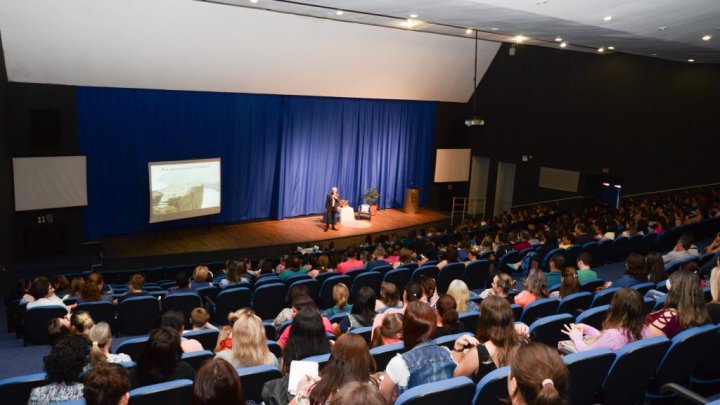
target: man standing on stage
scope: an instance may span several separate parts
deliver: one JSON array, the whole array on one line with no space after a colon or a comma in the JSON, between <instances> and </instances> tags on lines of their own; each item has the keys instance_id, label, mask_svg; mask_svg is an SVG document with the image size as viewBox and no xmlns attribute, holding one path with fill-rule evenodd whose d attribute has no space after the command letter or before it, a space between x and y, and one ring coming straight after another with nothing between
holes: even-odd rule
<instances>
[{"instance_id":1,"label":"man standing on stage","mask_svg":"<svg viewBox=\"0 0 720 405\"><path fill-rule=\"evenodd\" d=\"M325 221L325 231L328 231L329 226L332 225L332 230L338 230L335 226L336 222L336 215L340 199L339 196L337 187L332 187L331 192L326 196L325 207L326 216Z\"/></svg>"}]
</instances>

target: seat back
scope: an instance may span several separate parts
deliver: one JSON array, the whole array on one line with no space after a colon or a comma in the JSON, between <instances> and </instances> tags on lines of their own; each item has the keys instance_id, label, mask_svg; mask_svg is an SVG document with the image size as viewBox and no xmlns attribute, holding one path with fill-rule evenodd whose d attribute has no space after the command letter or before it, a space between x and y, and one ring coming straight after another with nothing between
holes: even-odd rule
<instances>
[{"instance_id":1,"label":"seat back","mask_svg":"<svg viewBox=\"0 0 720 405\"><path fill-rule=\"evenodd\" d=\"M612 257L613 253L613 249L612 240L602 240L598 241L598 253L603 259L603 264L607 262L612 262L616 259ZM594 256L593 259L594 261Z\"/></svg>"},{"instance_id":2,"label":"seat back","mask_svg":"<svg viewBox=\"0 0 720 405\"><path fill-rule=\"evenodd\" d=\"M474 333L476 329L479 317L479 311L468 311L459 313L459 320L463 323L465 331L469 332Z\"/></svg>"},{"instance_id":3,"label":"seat back","mask_svg":"<svg viewBox=\"0 0 720 405\"><path fill-rule=\"evenodd\" d=\"M253 285L253 289L256 289L263 285L269 284L282 283L284 282L276 275L274 274L265 274L257 279Z\"/></svg>"},{"instance_id":4,"label":"seat back","mask_svg":"<svg viewBox=\"0 0 720 405\"><path fill-rule=\"evenodd\" d=\"M141 337L128 339L119 344L115 349L115 353L122 353L126 354L131 357L132 360L136 362L139 361L146 344L149 338L148 336Z\"/></svg>"},{"instance_id":5,"label":"seat back","mask_svg":"<svg viewBox=\"0 0 720 405\"><path fill-rule=\"evenodd\" d=\"M412 281L416 282L420 282L422 277L429 277L436 278L439 271L436 265L425 265L420 267L413 271L411 278Z\"/></svg>"},{"instance_id":6,"label":"seat back","mask_svg":"<svg viewBox=\"0 0 720 405\"><path fill-rule=\"evenodd\" d=\"M602 324L606 317L609 309L609 305L602 305L602 306L591 308L582 312L581 314L576 317L576 323L583 323L591 326L599 330L602 330Z\"/></svg>"},{"instance_id":7,"label":"seat back","mask_svg":"<svg viewBox=\"0 0 720 405\"><path fill-rule=\"evenodd\" d=\"M408 269L412 272L413 271L419 267L417 263L402 263L404 264L400 264L397 268L404 268Z\"/></svg>"},{"instance_id":8,"label":"seat back","mask_svg":"<svg viewBox=\"0 0 720 405\"><path fill-rule=\"evenodd\" d=\"M463 279L470 290L484 289L487 288L487 283L490 272L490 262L487 260L475 260L467 265L463 274Z\"/></svg>"},{"instance_id":9,"label":"seat back","mask_svg":"<svg viewBox=\"0 0 720 405\"><path fill-rule=\"evenodd\" d=\"M627 257L630 253L634 253L643 254L642 243L643 235L638 234L632 236L628 238L627 244L625 248L624 256Z\"/></svg>"},{"instance_id":10,"label":"seat back","mask_svg":"<svg viewBox=\"0 0 720 405\"><path fill-rule=\"evenodd\" d=\"M320 308L322 309L331 308L335 305L335 301L333 299L332 292L333 288L336 284L341 283L345 284L349 289L351 286L351 280L349 276L343 275L336 275L327 279L323 282L320 288L319 294L320 302Z\"/></svg>"},{"instance_id":11,"label":"seat back","mask_svg":"<svg viewBox=\"0 0 720 405\"><path fill-rule=\"evenodd\" d=\"M591 303L593 298L593 294L585 291L581 291L583 292L574 293L567 296L561 299L558 306L557 313L564 313L576 316L578 312L586 309L590 308Z\"/></svg>"},{"instance_id":12,"label":"seat back","mask_svg":"<svg viewBox=\"0 0 720 405\"><path fill-rule=\"evenodd\" d=\"M440 403L465 404L469 403L472 399L475 392L475 386L470 378L464 377L455 377L450 379L419 385L408 390L399 396L395 402L396 405L434 405Z\"/></svg>"},{"instance_id":13,"label":"seat back","mask_svg":"<svg viewBox=\"0 0 720 405\"><path fill-rule=\"evenodd\" d=\"M303 359L303 361L309 361L318 363L318 367L321 371L328 362L329 362L331 354L330 353L326 353L326 354L317 355L308 357Z\"/></svg>"},{"instance_id":14,"label":"seat back","mask_svg":"<svg viewBox=\"0 0 720 405\"><path fill-rule=\"evenodd\" d=\"M221 289L217 286L212 285L210 286L202 287L195 290L195 291L202 299L204 304L214 305L216 301L218 295Z\"/></svg>"},{"instance_id":15,"label":"seat back","mask_svg":"<svg viewBox=\"0 0 720 405\"><path fill-rule=\"evenodd\" d=\"M66 307L58 305L54 306L40 306L25 310L23 317L23 340L25 345L29 344L42 345L50 343L48 332L48 327L52 319L60 317L64 317L67 313Z\"/></svg>"},{"instance_id":16,"label":"seat back","mask_svg":"<svg viewBox=\"0 0 720 405\"><path fill-rule=\"evenodd\" d=\"M191 328L190 315L193 309L199 307L203 306L202 299L197 292L178 292L169 294L161 300L162 313L170 311L178 311L182 313L185 321L185 328Z\"/></svg>"},{"instance_id":17,"label":"seat back","mask_svg":"<svg viewBox=\"0 0 720 405\"><path fill-rule=\"evenodd\" d=\"M385 273L383 281L395 284L399 291L403 291L406 284L410 281L411 275L412 270L405 268L398 268Z\"/></svg>"},{"instance_id":18,"label":"seat back","mask_svg":"<svg viewBox=\"0 0 720 405\"><path fill-rule=\"evenodd\" d=\"M350 287L356 277L366 271L364 268L357 268L359 269L355 269L345 272L344 275L350 278L350 282L347 287Z\"/></svg>"},{"instance_id":19,"label":"seat back","mask_svg":"<svg viewBox=\"0 0 720 405\"><path fill-rule=\"evenodd\" d=\"M10 404L27 404L32 389L41 386L48 384L49 382L45 373L40 373L36 374L26 375L8 378L0 380L0 398L2 398L3 403Z\"/></svg>"},{"instance_id":20,"label":"seat back","mask_svg":"<svg viewBox=\"0 0 720 405\"><path fill-rule=\"evenodd\" d=\"M636 252L645 255L654 249L654 245L658 235L657 233L652 232L642 236L640 243L639 241L640 252Z\"/></svg>"},{"instance_id":21,"label":"seat back","mask_svg":"<svg viewBox=\"0 0 720 405\"><path fill-rule=\"evenodd\" d=\"M497 266L498 271L507 272L511 270L507 265L519 262L521 258L519 252L512 250L503 255L503 256L499 258Z\"/></svg>"},{"instance_id":22,"label":"seat back","mask_svg":"<svg viewBox=\"0 0 720 405\"><path fill-rule=\"evenodd\" d=\"M120 334L127 335L140 335L147 334L159 324L159 304L158 300L152 297L144 296L138 296L125 299L118 305L118 327Z\"/></svg>"},{"instance_id":23,"label":"seat back","mask_svg":"<svg viewBox=\"0 0 720 405\"><path fill-rule=\"evenodd\" d=\"M616 357L614 353L607 349L595 349L587 351L569 354L563 358L570 374L570 383L569 403L575 405L591 405L608 373L609 369Z\"/></svg>"},{"instance_id":24,"label":"seat back","mask_svg":"<svg viewBox=\"0 0 720 405\"><path fill-rule=\"evenodd\" d=\"M462 332L460 333L452 334L440 337L434 339L434 343L439 346L444 346L452 350L455 342L458 338L464 335L473 335L469 332Z\"/></svg>"},{"instance_id":25,"label":"seat back","mask_svg":"<svg viewBox=\"0 0 720 405\"><path fill-rule=\"evenodd\" d=\"M658 235L654 242L654 247L660 252L665 252L671 250L674 246L676 244L677 238L673 231L675 228L664 231Z\"/></svg>"},{"instance_id":26,"label":"seat back","mask_svg":"<svg viewBox=\"0 0 720 405\"><path fill-rule=\"evenodd\" d=\"M616 287L612 287L603 290L596 293L591 304L591 308L609 304L611 301L613 296L620 288Z\"/></svg>"},{"instance_id":27,"label":"seat back","mask_svg":"<svg viewBox=\"0 0 720 405\"><path fill-rule=\"evenodd\" d=\"M382 276L380 272L374 271L365 271L357 276L353 281L350 290L350 296L352 301L355 296L361 288L366 287L372 288L378 298L379 294L380 285L382 281Z\"/></svg>"},{"instance_id":28,"label":"seat back","mask_svg":"<svg viewBox=\"0 0 720 405\"><path fill-rule=\"evenodd\" d=\"M129 405L156 405L159 403L185 405L190 405L192 400L192 389L193 381L186 379L180 379L172 381L156 384L134 389L130 391Z\"/></svg>"},{"instance_id":29,"label":"seat back","mask_svg":"<svg viewBox=\"0 0 720 405\"><path fill-rule=\"evenodd\" d=\"M359 335L363 337L369 347L371 343L372 326L368 326L366 327L355 328L348 331L350 333Z\"/></svg>"},{"instance_id":30,"label":"seat back","mask_svg":"<svg viewBox=\"0 0 720 405\"><path fill-rule=\"evenodd\" d=\"M545 298L534 301L525 307L519 320L529 325L539 318L552 315L557 313L557 309L559 304L559 300L555 298Z\"/></svg>"},{"instance_id":31,"label":"seat back","mask_svg":"<svg viewBox=\"0 0 720 405\"><path fill-rule=\"evenodd\" d=\"M658 396L661 385L671 382L682 385L686 385L690 378L691 373L699 363L701 359L706 353L718 331L718 326L713 324L705 325L688 329L681 332L672 338L670 346L657 369L648 391L649 396Z\"/></svg>"},{"instance_id":32,"label":"seat back","mask_svg":"<svg viewBox=\"0 0 720 405\"><path fill-rule=\"evenodd\" d=\"M643 296L650 290L655 288L655 284L653 283L648 282L646 283L640 283L632 286L631 288L636 290Z\"/></svg>"},{"instance_id":33,"label":"seat back","mask_svg":"<svg viewBox=\"0 0 720 405\"><path fill-rule=\"evenodd\" d=\"M476 391L472 401L472 405L500 404L509 398L507 387L507 382L508 374L510 370L510 366L505 366L492 371L484 376L477 385Z\"/></svg>"},{"instance_id":34,"label":"seat back","mask_svg":"<svg viewBox=\"0 0 720 405\"><path fill-rule=\"evenodd\" d=\"M241 383L246 401L253 401L256 403L262 403L263 401L261 394L264 384L271 380L277 379L283 377L280 371L277 367L268 365L260 365L262 366L244 367L238 368L237 370Z\"/></svg>"},{"instance_id":35,"label":"seat back","mask_svg":"<svg viewBox=\"0 0 720 405\"><path fill-rule=\"evenodd\" d=\"M562 332L563 328L563 325L573 323L574 317L568 314L558 314L540 318L532 323L529 328L530 335L533 341L541 342L552 347L557 347L558 342L567 338L567 336Z\"/></svg>"},{"instance_id":36,"label":"seat back","mask_svg":"<svg viewBox=\"0 0 720 405\"><path fill-rule=\"evenodd\" d=\"M666 337L653 337L632 342L617 351L615 359L602 386L600 398L600 403L615 404L625 403L629 404L639 402L642 398L646 387L650 381L667 350L671 343Z\"/></svg>"},{"instance_id":37,"label":"seat back","mask_svg":"<svg viewBox=\"0 0 720 405\"><path fill-rule=\"evenodd\" d=\"M289 285L287 292L286 301L287 305L291 305L290 299L291 291L294 287L299 286L304 286L308 288L309 292L309 296L317 302L319 294L320 287L320 283L316 280L312 279L305 279L296 281Z\"/></svg>"},{"instance_id":38,"label":"seat back","mask_svg":"<svg viewBox=\"0 0 720 405\"><path fill-rule=\"evenodd\" d=\"M514 319L515 321L519 321L521 317L523 312L523 308L520 305L516 304L511 304L511 308L513 312Z\"/></svg>"},{"instance_id":39,"label":"seat back","mask_svg":"<svg viewBox=\"0 0 720 405\"><path fill-rule=\"evenodd\" d=\"M454 263L450 263L445 266L439 270L437 277L437 290L438 294L445 294L447 291L450 284L453 280L458 279L462 280L465 269L465 264L461 262Z\"/></svg>"},{"instance_id":40,"label":"seat back","mask_svg":"<svg viewBox=\"0 0 720 405\"><path fill-rule=\"evenodd\" d=\"M183 334L183 337L189 339L195 339L199 341L205 350L214 350L217 344L218 339L219 335L219 330L215 329L204 329L200 330L194 331L189 331Z\"/></svg>"},{"instance_id":41,"label":"seat back","mask_svg":"<svg viewBox=\"0 0 720 405\"><path fill-rule=\"evenodd\" d=\"M115 321L116 310L112 303L105 301L95 301L91 302L82 302L77 305L73 311L84 310L90 315L95 324L102 322L106 322L111 328L113 332L116 330Z\"/></svg>"},{"instance_id":42,"label":"seat back","mask_svg":"<svg viewBox=\"0 0 720 405\"><path fill-rule=\"evenodd\" d=\"M271 320L275 318L280 311L284 308L285 298L287 288L285 284L279 283L275 283L273 284L266 284L255 289L252 294L251 307L260 318L264 320Z\"/></svg>"},{"instance_id":43,"label":"seat back","mask_svg":"<svg viewBox=\"0 0 720 405\"><path fill-rule=\"evenodd\" d=\"M243 287L234 287L222 291L218 294L214 313L215 319L215 323L221 325L228 325L228 314L235 311L246 307L250 307L251 299L251 292L249 288Z\"/></svg>"},{"instance_id":44,"label":"seat back","mask_svg":"<svg viewBox=\"0 0 720 405\"><path fill-rule=\"evenodd\" d=\"M404 343L400 342L392 344L380 346L370 349L369 354L375 359L377 371L384 371L386 367L389 362L396 354L401 353L404 349Z\"/></svg>"},{"instance_id":45,"label":"seat back","mask_svg":"<svg viewBox=\"0 0 720 405\"><path fill-rule=\"evenodd\" d=\"M712 336L712 342L708 347L705 354L701 358L698 364L692 374L691 381L693 387L697 386L714 385L720 382L720 367L717 366L720 364L720 332Z\"/></svg>"},{"instance_id":46,"label":"seat back","mask_svg":"<svg viewBox=\"0 0 720 405\"><path fill-rule=\"evenodd\" d=\"M308 275L306 274L299 274L291 276L284 280L284 283L288 286L298 281L307 280L313 279Z\"/></svg>"},{"instance_id":47,"label":"seat back","mask_svg":"<svg viewBox=\"0 0 720 405\"><path fill-rule=\"evenodd\" d=\"M555 248L546 253L545 257L540 259L542 259L541 265L541 269L545 271L545 272L549 272L550 271L549 266L549 262L552 257L556 254L559 254L564 256L564 249L560 248Z\"/></svg>"},{"instance_id":48,"label":"seat back","mask_svg":"<svg viewBox=\"0 0 720 405\"><path fill-rule=\"evenodd\" d=\"M604 285L605 281L601 279L596 279L594 280L590 280L586 282L581 284L581 291L586 291L592 293L594 293L597 288L601 288Z\"/></svg>"},{"instance_id":49,"label":"seat back","mask_svg":"<svg viewBox=\"0 0 720 405\"><path fill-rule=\"evenodd\" d=\"M214 358L215 354L210 350L205 350L201 351L197 351L185 353L181 354L181 360L186 362L196 371L200 369L205 362Z\"/></svg>"},{"instance_id":50,"label":"seat back","mask_svg":"<svg viewBox=\"0 0 720 405\"><path fill-rule=\"evenodd\" d=\"M315 278L316 281L322 285L323 282L329 278L334 277L340 275L334 272L328 271L323 273L319 273Z\"/></svg>"},{"instance_id":51,"label":"seat back","mask_svg":"<svg viewBox=\"0 0 720 405\"><path fill-rule=\"evenodd\" d=\"M576 244L567 248L564 253L565 258L565 262L567 266L577 267L577 257L582 249L581 245Z\"/></svg>"}]
</instances>

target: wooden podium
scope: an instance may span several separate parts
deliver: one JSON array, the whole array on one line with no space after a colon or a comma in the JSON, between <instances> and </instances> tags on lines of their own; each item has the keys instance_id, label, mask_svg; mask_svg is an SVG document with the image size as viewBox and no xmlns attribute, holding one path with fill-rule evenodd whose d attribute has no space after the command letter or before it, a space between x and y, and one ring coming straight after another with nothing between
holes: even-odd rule
<instances>
[{"instance_id":1,"label":"wooden podium","mask_svg":"<svg viewBox=\"0 0 720 405\"><path fill-rule=\"evenodd\" d=\"M409 214L413 214L418 212L419 208L419 196L420 188L407 188L406 191L405 197L404 212Z\"/></svg>"}]
</instances>

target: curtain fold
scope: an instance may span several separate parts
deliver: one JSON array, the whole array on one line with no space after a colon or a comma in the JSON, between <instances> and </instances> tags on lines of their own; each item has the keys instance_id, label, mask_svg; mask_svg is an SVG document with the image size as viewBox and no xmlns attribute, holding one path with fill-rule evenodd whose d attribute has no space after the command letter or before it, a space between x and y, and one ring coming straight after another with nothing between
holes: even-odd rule
<instances>
[{"instance_id":1,"label":"curtain fold","mask_svg":"<svg viewBox=\"0 0 720 405\"><path fill-rule=\"evenodd\" d=\"M79 139L88 167L88 206L85 210L85 235L89 238L120 234L267 218L281 218L322 212L325 195L331 186L338 186L342 196L354 206L361 204L365 188L376 186L382 195L379 204L381 208L396 207L403 205L404 190L412 183L429 191L436 103L426 102L172 91L79 87L77 101ZM222 157L222 212L217 215L149 225L148 162L205 158ZM422 201L427 201L427 192L422 194Z\"/></svg>"}]
</instances>

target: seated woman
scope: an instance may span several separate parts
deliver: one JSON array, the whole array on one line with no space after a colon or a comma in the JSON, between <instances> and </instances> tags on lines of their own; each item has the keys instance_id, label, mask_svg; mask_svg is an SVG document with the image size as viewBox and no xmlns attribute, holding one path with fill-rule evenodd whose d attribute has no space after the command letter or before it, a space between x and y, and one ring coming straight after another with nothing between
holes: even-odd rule
<instances>
[{"instance_id":1,"label":"seated woman","mask_svg":"<svg viewBox=\"0 0 720 405\"><path fill-rule=\"evenodd\" d=\"M29 309L36 307L47 306L65 306L62 300L54 294L54 289L48 279L44 277L37 277L32 282L30 289L30 293L34 300L27 302L26 308Z\"/></svg>"},{"instance_id":2,"label":"seated woman","mask_svg":"<svg viewBox=\"0 0 720 405\"><path fill-rule=\"evenodd\" d=\"M540 269L532 269L525 281L525 285L526 289L519 293L514 299L515 303L524 308L529 304L539 299L546 298L549 296L547 283L545 278L544 271Z\"/></svg>"},{"instance_id":3,"label":"seated woman","mask_svg":"<svg viewBox=\"0 0 720 405\"><path fill-rule=\"evenodd\" d=\"M394 395L399 395L409 389L419 385L452 378L456 365L448 348L435 345L432 339L436 330L436 317L432 308L426 303L422 301L415 301L408 304L403 319L403 337L405 352L392 358L388 364L385 372L385 376L380 385L380 391L388 402L392 402Z\"/></svg>"},{"instance_id":4,"label":"seated woman","mask_svg":"<svg viewBox=\"0 0 720 405\"><path fill-rule=\"evenodd\" d=\"M102 275L98 272L93 272L88 275L87 280L92 282L96 285L100 292L102 301L112 302L113 299L112 296L114 292L111 286L105 283Z\"/></svg>"},{"instance_id":5,"label":"seated woman","mask_svg":"<svg viewBox=\"0 0 720 405\"><path fill-rule=\"evenodd\" d=\"M428 303L432 306L434 306L439 296L437 293L437 287L435 278L431 277L421 277L420 281L420 285L422 289L422 295L421 300Z\"/></svg>"},{"instance_id":6,"label":"seated woman","mask_svg":"<svg viewBox=\"0 0 720 405\"><path fill-rule=\"evenodd\" d=\"M476 331L476 341L464 336L459 338L455 343L453 357L459 364L453 375L457 376L467 376L471 378L477 383L488 373L498 368L509 364L522 341L522 337L516 330L513 312L507 300L497 296L490 296L481 302L479 318Z\"/></svg>"},{"instance_id":7,"label":"seated woman","mask_svg":"<svg viewBox=\"0 0 720 405\"><path fill-rule=\"evenodd\" d=\"M78 302L89 302L100 301L104 300L104 296L102 294L99 286L95 284L95 282L89 280L85 281L80 290L80 297Z\"/></svg>"},{"instance_id":8,"label":"seated woman","mask_svg":"<svg viewBox=\"0 0 720 405\"><path fill-rule=\"evenodd\" d=\"M580 286L577 271L572 267L565 267L562 272L561 276L560 289L551 293L550 296L561 299L571 294L576 293L580 291Z\"/></svg>"},{"instance_id":9,"label":"seated woman","mask_svg":"<svg viewBox=\"0 0 720 405\"><path fill-rule=\"evenodd\" d=\"M375 307L375 312L383 312L390 308L402 308L401 293L393 282L381 282L380 291L380 299L376 300Z\"/></svg>"},{"instance_id":10,"label":"seated woman","mask_svg":"<svg viewBox=\"0 0 720 405\"><path fill-rule=\"evenodd\" d=\"M225 265L225 269L227 273L227 278L222 279L220 282L220 287L222 288L236 284L244 282L249 282L250 278L248 274L248 270L250 266L250 262L247 260L242 260L238 261L232 260L228 260Z\"/></svg>"},{"instance_id":11,"label":"seated woman","mask_svg":"<svg viewBox=\"0 0 720 405\"><path fill-rule=\"evenodd\" d=\"M136 388L148 385L180 379L188 379L193 380L195 375L194 369L186 362L180 360L181 355L180 336L177 330L167 327L160 327L152 331L139 360L136 368L130 372L131 387Z\"/></svg>"},{"instance_id":12,"label":"seated woman","mask_svg":"<svg viewBox=\"0 0 720 405\"><path fill-rule=\"evenodd\" d=\"M406 308L408 304L414 301L420 300L422 296L422 289L419 283L411 281L405 285L403 293L403 307L399 308L391 308L375 316L372 326L373 328L373 334L376 329L381 326L385 316L395 313L404 314Z\"/></svg>"},{"instance_id":13,"label":"seated woman","mask_svg":"<svg viewBox=\"0 0 720 405\"><path fill-rule=\"evenodd\" d=\"M449 286L447 291L447 295L451 296L455 299L457 306L457 312L477 311L478 307L476 303L470 300L471 293L466 283L462 280L456 279L451 282Z\"/></svg>"},{"instance_id":14,"label":"seated woman","mask_svg":"<svg viewBox=\"0 0 720 405\"><path fill-rule=\"evenodd\" d=\"M464 324L459 320L456 302L452 296L446 294L440 297L437 302L435 309L437 320L437 328L435 337L440 337L463 332L465 331Z\"/></svg>"},{"instance_id":15,"label":"seated woman","mask_svg":"<svg viewBox=\"0 0 720 405\"><path fill-rule=\"evenodd\" d=\"M196 267L193 272L193 277L190 285L190 289L194 291L198 289L214 285L211 283L212 276L207 266L201 266Z\"/></svg>"},{"instance_id":16,"label":"seated woman","mask_svg":"<svg viewBox=\"0 0 720 405\"><path fill-rule=\"evenodd\" d=\"M373 329L371 345L371 348L391 344L402 342L402 325L403 315L399 313L393 313L384 317L381 325Z\"/></svg>"},{"instance_id":17,"label":"seated woman","mask_svg":"<svg viewBox=\"0 0 720 405\"><path fill-rule=\"evenodd\" d=\"M274 326L278 331L282 325L286 322L292 319L294 313L291 305L290 307L283 308L278 314L272 322ZM296 285L290 289L288 302L292 304L299 296L304 295L310 295L310 289L305 285Z\"/></svg>"},{"instance_id":18,"label":"seated woman","mask_svg":"<svg viewBox=\"0 0 720 405\"><path fill-rule=\"evenodd\" d=\"M218 352L215 358L220 358L226 360L235 368L262 365L278 365L278 360L268 349L264 326L261 319L249 308L243 308L239 313L232 327L232 347Z\"/></svg>"},{"instance_id":19,"label":"seated woman","mask_svg":"<svg viewBox=\"0 0 720 405\"><path fill-rule=\"evenodd\" d=\"M444 257L446 258L437 264L438 269L441 269L448 264L462 262L459 258L459 253L458 248L454 245L450 245L446 248Z\"/></svg>"},{"instance_id":20,"label":"seated woman","mask_svg":"<svg viewBox=\"0 0 720 405\"><path fill-rule=\"evenodd\" d=\"M648 278L648 270L645 264L644 258L642 255L635 253L630 253L626 261L625 272L620 277L613 282L606 283L606 287L611 287L630 288L634 285L647 282Z\"/></svg>"},{"instance_id":21,"label":"seated woman","mask_svg":"<svg viewBox=\"0 0 720 405\"><path fill-rule=\"evenodd\" d=\"M348 287L343 283L338 283L333 286L332 295L336 305L331 308L326 309L322 315L329 318L339 313L350 312L352 308L352 304L348 304L350 293Z\"/></svg>"},{"instance_id":22,"label":"seated woman","mask_svg":"<svg viewBox=\"0 0 720 405\"><path fill-rule=\"evenodd\" d=\"M350 330L362 327L371 326L373 322L376 313L374 309L376 301L376 295L374 291L371 287L365 286L360 289L356 294L351 311L347 316L343 317L339 323L333 324L333 328L334 332L337 336Z\"/></svg>"},{"instance_id":23,"label":"seated woman","mask_svg":"<svg viewBox=\"0 0 720 405\"><path fill-rule=\"evenodd\" d=\"M284 375L288 375L290 365L293 360L300 360L312 356L329 353L330 351L330 343L326 335L326 331L321 317L317 309L311 306L303 306L297 312L294 318L292 328L288 327L286 330L290 329L283 352L281 367Z\"/></svg>"},{"instance_id":24,"label":"seated woman","mask_svg":"<svg viewBox=\"0 0 720 405\"><path fill-rule=\"evenodd\" d=\"M645 331L643 323L645 311L644 302L641 296L636 290L624 288L614 293L607 316L603 323L602 333L591 326L583 324L567 324L562 332L570 336L576 351L584 351L601 348L606 348L615 352L631 342L642 338ZM590 342L585 340L586 335L594 339Z\"/></svg>"},{"instance_id":25,"label":"seated woman","mask_svg":"<svg viewBox=\"0 0 720 405\"><path fill-rule=\"evenodd\" d=\"M512 405L531 405L535 404L552 405L562 405L567 403L569 384L569 372L557 351L541 343L531 343L520 347L510 364L510 369L507 386L510 399Z\"/></svg>"},{"instance_id":26,"label":"seated woman","mask_svg":"<svg viewBox=\"0 0 720 405\"><path fill-rule=\"evenodd\" d=\"M697 275L687 270L680 269L671 274L667 282L668 292L662 309L651 313L646 316L644 323L647 328L647 334L652 337L657 336L665 336L670 339L687 328L704 325L710 321L703 292Z\"/></svg>"},{"instance_id":27,"label":"seated woman","mask_svg":"<svg viewBox=\"0 0 720 405\"><path fill-rule=\"evenodd\" d=\"M70 327L73 334L82 335L87 338L87 336L90 331L95 324L92 318L88 312L83 310L75 310L70 316Z\"/></svg>"},{"instance_id":28,"label":"seated woman","mask_svg":"<svg viewBox=\"0 0 720 405\"><path fill-rule=\"evenodd\" d=\"M328 255L322 254L315 259L311 270L307 273L310 277L314 278L318 275L323 273L332 272L329 268L329 263L330 261Z\"/></svg>"},{"instance_id":29,"label":"seated woman","mask_svg":"<svg viewBox=\"0 0 720 405\"><path fill-rule=\"evenodd\" d=\"M189 339L182 336L185 330L185 322L183 313L177 310L171 310L164 313L161 317L159 326L171 328L176 331L180 337L180 344L182 352L185 353L205 350L202 345L197 339Z\"/></svg>"},{"instance_id":30,"label":"seated woman","mask_svg":"<svg viewBox=\"0 0 720 405\"><path fill-rule=\"evenodd\" d=\"M130 385L127 370L119 365L113 364L102 363L94 366L84 377L84 384L83 395L86 405L127 405L129 401L129 397Z\"/></svg>"},{"instance_id":31,"label":"seated woman","mask_svg":"<svg viewBox=\"0 0 720 405\"><path fill-rule=\"evenodd\" d=\"M88 363L88 356L90 349L90 343L82 336L72 335L61 338L52 349L49 355L44 357L44 370L47 374L49 384L39 387L33 388L28 401L28 405L41 405L78 399L82 397L83 387L81 380L81 375Z\"/></svg>"},{"instance_id":32,"label":"seated woman","mask_svg":"<svg viewBox=\"0 0 720 405\"><path fill-rule=\"evenodd\" d=\"M317 379L304 378L299 383L297 389L298 394L290 401L291 405L327 404L341 387L352 382L358 382L363 383L371 381L371 375L375 370L376 366L373 357L369 355L369 350L365 341L360 335L350 334L344 334L337 339L332 348L330 360L321 371Z\"/></svg>"},{"instance_id":33,"label":"seated woman","mask_svg":"<svg viewBox=\"0 0 720 405\"><path fill-rule=\"evenodd\" d=\"M241 383L236 369L229 363L222 359L216 358L210 361L206 361L198 371L193 385L192 400L193 405L246 404Z\"/></svg>"},{"instance_id":34,"label":"seated woman","mask_svg":"<svg viewBox=\"0 0 720 405\"><path fill-rule=\"evenodd\" d=\"M324 329L325 333L330 334L334 333L333 327L330 321L325 317L320 315L314 300L310 297L306 295L300 295L293 301L292 312L293 322L285 328L285 329L280 335L277 342L280 347L284 349L287 345L290 334L293 327L294 321L298 313L304 308L308 308L313 311L317 312Z\"/></svg>"},{"instance_id":35,"label":"seated woman","mask_svg":"<svg viewBox=\"0 0 720 405\"><path fill-rule=\"evenodd\" d=\"M121 353L114 354L110 352L112 342L111 327L105 322L100 322L92 327L87 334L87 338L91 342L92 346L90 353L90 364L94 367L104 363L121 363L133 361L128 354Z\"/></svg>"},{"instance_id":36,"label":"seated woman","mask_svg":"<svg viewBox=\"0 0 720 405\"><path fill-rule=\"evenodd\" d=\"M65 275L60 274L55 276L53 280L52 284L55 290L55 295L64 300L70 296L72 292L70 289L70 283Z\"/></svg>"},{"instance_id":37,"label":"seated woman","mask_svg":"<svg viewBox=\"0 0 720 405\"><path fill-rule=\"evenodd\" d=\"M491 295L495 295L506 299L510 304L514 304L514 299L510 296L510 292L515 285L516 285L516 281L509 275L505 273L499 273L494 276L491 283L491 287L483 291L479 296L484 299Z\"/></svg>"}]
</instances>

